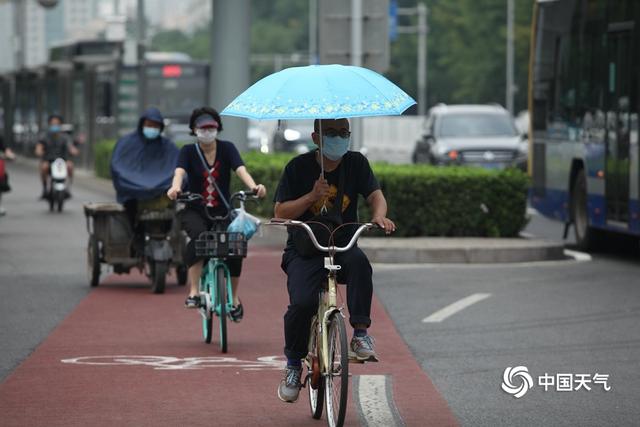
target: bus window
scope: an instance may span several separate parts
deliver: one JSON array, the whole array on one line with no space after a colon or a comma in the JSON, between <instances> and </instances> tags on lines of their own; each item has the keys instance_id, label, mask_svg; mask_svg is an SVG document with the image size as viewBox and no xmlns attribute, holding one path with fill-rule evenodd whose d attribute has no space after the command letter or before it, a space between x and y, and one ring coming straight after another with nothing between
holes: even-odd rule
<instances>
[{"instance_id":1,"label":"bus window","mask_svg":"<svg viewBox=\"0 0 640 427\"><path fill-rule=\"evenodd\" d=\"M576 34L572 34L572 21L579 18L579 11L576 0L569 0L555 3L546 3L540 6L536 36L535 66L534 70L533 117L534 130L547 130L547 137L558 139L570 139L569 127L574 127L577 120L576 111L577 90L576 85L576 63L579 57L579 40Z\"/></svg>"}]
</instances>

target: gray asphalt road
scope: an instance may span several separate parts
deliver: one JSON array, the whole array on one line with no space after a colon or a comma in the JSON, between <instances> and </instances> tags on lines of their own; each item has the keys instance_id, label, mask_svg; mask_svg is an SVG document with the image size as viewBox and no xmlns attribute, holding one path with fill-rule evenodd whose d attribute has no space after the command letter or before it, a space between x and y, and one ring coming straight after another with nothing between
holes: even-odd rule
<instances>
[{"instance_id":1,"label":"gray asphalt road","mask_svg":"<svg viewBox=\"0 0 640 427\"><path fill-rule=\"evenodd\" d=\"M595 256L592 262L558 262L523 265L392 267L378 266L375 275L376 290L410 348L450 405L463 426L613 425L617 426L638 425L640 418L640 355L640 332L637 326L640 319L640 259L608 254ZM586 383L593 390L559 391L552 387L547 391L537 383L541 375L566 374L578 375L609 374L609 393L600 385ZM505 368L526 365L534 386L518 400L500 389ZM423 323L422 319L455 302L476 293L487 293L492 295L437 323ZM561 234L562 226L535 216L528 229L538 230L537 236L553 238L556 228ZM514 384L519 385L523 381L516 377Z\"/></svg>"},{"instance_id":2,"label":"gray asphalt road","mask_svg":"<svg viewBox=\"0 0 640 427\"><path fill-rule=\"evenodd\" d=\"M75 306L90 291L85 268L87 234L82 204L88 201L111 200L109 187L95 188L90 191L79 186L74 186L72 199L68 201L62 213L50 213L46 202L37 200L41 190L39 180L31 164L9 164L9 171L13 192L3 195L3 204L9 213L0 219L0 339L2 350L0 354L0 381L4 379L50 332Z\"/></svg>"}]
</instances>

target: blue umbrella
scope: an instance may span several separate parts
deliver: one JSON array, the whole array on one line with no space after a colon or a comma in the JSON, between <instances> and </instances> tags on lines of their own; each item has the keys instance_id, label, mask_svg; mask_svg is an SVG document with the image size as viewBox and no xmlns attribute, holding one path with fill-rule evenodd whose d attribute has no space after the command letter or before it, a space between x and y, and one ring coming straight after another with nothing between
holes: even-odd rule
<instances>
[{"instance_id":1,"label":"blue umbrella","mask_svg":"<svg viewBox=\"0 0 640 427\"><path fill-rule=\"evenodd\" d=\"M241 117L259 120L272 119L332 119L370 116L399 115L416 102L400 88L378 73L362 67L333 65L313 65L301 67L292 67L270 75L257 82L233 100L220 114Z\"/></svg>"}]
</instances>

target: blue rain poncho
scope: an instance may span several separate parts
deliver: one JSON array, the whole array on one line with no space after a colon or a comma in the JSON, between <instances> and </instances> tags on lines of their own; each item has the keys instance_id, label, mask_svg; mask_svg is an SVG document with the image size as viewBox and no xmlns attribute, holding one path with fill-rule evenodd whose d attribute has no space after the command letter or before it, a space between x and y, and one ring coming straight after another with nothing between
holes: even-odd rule
<instances>
[{"instance_id":1,"label":"blue rain poncho","mask_svg":"<svg viewBox=\"0 0 640 427\"><path fill-rule=\"evenodd\" d=\"M111 173L113 184L116 190L118 203L124 203L129 200L148 200L158 197L171 186L173 175L176 167L179 150L173 142L161 135L151 140L144 137L142 130L144 120L148 119L163 124L163 118L159 110L155 108L148 108L140 118L137 129L119 139L113 151L111 162Z\"/></svg>"}]
</instances>

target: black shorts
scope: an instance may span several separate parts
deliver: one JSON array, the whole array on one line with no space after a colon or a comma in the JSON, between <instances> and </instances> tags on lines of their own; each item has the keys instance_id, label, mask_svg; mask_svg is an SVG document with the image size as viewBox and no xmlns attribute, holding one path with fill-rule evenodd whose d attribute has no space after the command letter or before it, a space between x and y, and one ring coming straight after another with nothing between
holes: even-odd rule
<instances>
[{"instance_id":1,"label":"black shorts","mask_svg":"<svg viewBox=\"0 0 640 427\"><path fill-rule=\"evenodd\" d=\"M189 267L204 259L203 257L197 257L195 253L195 241L199 236L203 232L210 230L213 224L211 220L207 218L204 212L204 207L187 207L179 213L179 217L182 229L186 232L190 239L187 245L184 257L186 263ZM239 277L242 269L242 258L231 258L225 260L232 277ZM222 226L226 229L227 223Z\"/></svg>"}]
</instances>

